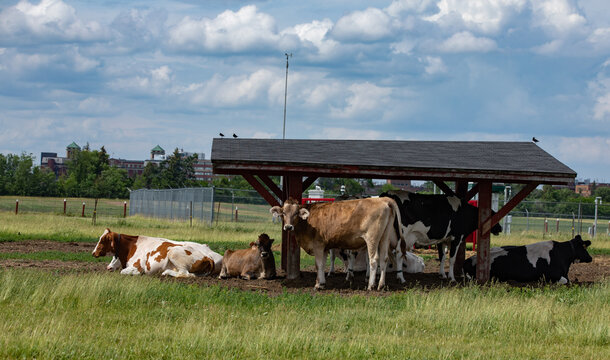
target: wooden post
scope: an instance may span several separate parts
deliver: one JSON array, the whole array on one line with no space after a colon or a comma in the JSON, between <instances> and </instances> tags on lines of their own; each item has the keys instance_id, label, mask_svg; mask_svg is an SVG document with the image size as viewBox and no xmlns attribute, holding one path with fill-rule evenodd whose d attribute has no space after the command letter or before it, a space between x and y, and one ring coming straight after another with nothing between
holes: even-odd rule
<instances>
[{"instance_id":1,"label":"wooden post","mask_svg":"<svg viewBox=\"0 0 610 360\"><path fill-rule=\"evenodd\" d=\"M467 236L465 236L461 243L459 248L457 249L456 260L454 264L454 274L458 275L459 274L463 274L463 264L465 260L466 240ZM466 198L468 191L468 181L457 181L455 186L456 190L456 194L462 201L466 202L469 200Z\"/></svg>"},{"instance_id":2,"label":"wooden post","mask_svg":"<svg viewBox=\"0 0 610 360\"><path fill-rule=\"evenodd\" d=\"M82 212L81 217L85 217L85 202L83 202L82 205Z\"/></svg>"},{"instance_id":3,"label":"wooden post","mask_svg":"<svg viewBox=\"0 0 610 360\"><path fill-rule=\"evenodd\" d=\"M127 209L127 205L126 201L124 201L123 216L125 219L126 217Z\"/></svg>"},{"instance_id":4,"label":"wooden post","mask_svg":"<svg viewBox=\"0 0 610 360\"><path fill-rule=\"evenodd\" d=\"M67 201L65 198L63 201L63 214L66 215L66 209Z\"/></svg>"},{"instance_id":5,"label":"wooden post","mask_svg":"<svg viewBox=\"0 0 610 360\"><path fill-rule=\"evenodd\" d=\"M476 276L478 284L483 284L488 282L490 277L490 236L492 212L491 211L492 185L491 181L481 181L479 184L479 212L478 210L479 218L478 234Z\"/></svg>"},{"instance_id":6,"label":"wooden post","mask_svg":"<svg viewBox=\"0 0 610 360\"><path fill-rule=\"evenodd\" d=\"M92 224L95 225L96 223L96 212L98 200L96 197L94 205L94 209L92 219Z\"/></svg>"},{"instance_id":7,"label":"wooden post","mask_svg":"<svg viewBox=\"0 0 610 360\"><path fill-rule=\"evenodd\" d=\"M16 199L15 212L16 216L18 213L19 205L19 201L20 200Z\"/></svg>"},{"instance_id":8,"label":"wooden post","mask_svg":"<svg viewBox=\"0 0 610 360\"><path fill-rule=\"evenodd\" d=\"M282 233L281 254L281 269L287 272L287 265L288 241L289 241L288 237L288 233L282 229ZM287 178L288 177L284 176L282 182L283 180L282 190L283 194L282 199L285 202L288 197L288 193ZM283 226L283 220L282 222L282 228Z\"/></svg>"},{"instance_id":9,"label":"wooden post","mask_svg":"<svg viewBox=\"0 0 610 360\"><path fill-rule=\"evenodd\" d=\"M235 222L238 222L238 208L236 205L235 210Z\"/></svg>"},{"instance_id":10,"label":"wooden post","mask_svg":"<svg viewBox=\"0 0 610 360\"><path fill-rule=\"evenodd\" d=\"M286 270L286 279L295 279L300 277L300 247L297 242L294 232L289 232L287 238ZM292 175L286 176L288 192L288 197L294 198L300 205L302 197L302 188L303 184L301 175ZM281 230L285 232L287 231Z\"/></svg>"}]
</instances>

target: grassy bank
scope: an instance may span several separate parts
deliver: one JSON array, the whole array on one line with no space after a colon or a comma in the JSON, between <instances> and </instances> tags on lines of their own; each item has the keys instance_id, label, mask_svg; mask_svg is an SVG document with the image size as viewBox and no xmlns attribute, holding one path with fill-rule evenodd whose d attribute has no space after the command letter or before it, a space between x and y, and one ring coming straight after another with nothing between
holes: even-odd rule
<instances>
[{"instance_id":1,"label":"grassy bank","mask_svg":"<svg viewBox=\"0 0 610 360\"><path fill-rule=\"evenodd\" d=\"M558 358L597 359L610 357L610 323L601 320L610 318L610 292L608 283L587 287L552 287L540 289L509 288L504 286L451 288L430 291L414 290L389 296L349 297L285 294L272 298L262 294L224 289L219 287L205 287L147 277L126 277L115 274L55 275L39 271L9 270L0 272L0 358L77 358L82 359L203 358L445 358L487 359L492 358Z\"/></svg>"}]
</instances>

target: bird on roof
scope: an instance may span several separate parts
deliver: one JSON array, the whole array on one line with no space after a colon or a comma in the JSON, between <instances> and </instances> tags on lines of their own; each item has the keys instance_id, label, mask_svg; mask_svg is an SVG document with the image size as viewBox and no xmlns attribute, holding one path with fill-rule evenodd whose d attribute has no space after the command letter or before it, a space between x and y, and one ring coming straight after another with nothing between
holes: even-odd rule
<instances>
[{"instance_id":1,"label":"bird on roof","mask_svg":"<svg viewBox=\"0 0 610 360\"><path fill-rule=\"evenodd\" d=\"M235 138L239 138L238 137L234 132L232 136Z\"/></svg>"},{"instance_id":2,"label":"bird on roof","mask_svg":"<svg viewBox=\"0 0 610 360\"><path fill-rule=\"evenodd\" d=\"M539 142L539 140L534 137L532 137L532 141L535 143Z\"/></svg>"},{"instance_id":3,"label":"bird on roof","mask_svg":"<svg viewBox=\"0 0 610 360\"><path fill-rule=\"evenodd\" d=\"M223 133L219 133L220 136L223 137L224 137L224 134Z\"/></svg>"}]
</instances>

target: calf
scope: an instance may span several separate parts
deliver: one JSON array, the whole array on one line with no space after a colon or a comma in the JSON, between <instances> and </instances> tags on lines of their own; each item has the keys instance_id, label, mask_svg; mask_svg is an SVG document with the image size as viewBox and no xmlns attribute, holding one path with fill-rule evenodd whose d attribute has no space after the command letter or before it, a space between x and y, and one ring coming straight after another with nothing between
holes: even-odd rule
<instances>
[{"instance_id":1,"label":"calf","mask_svg":"<svg viewBox=\"0 0 610 360\"><path fill-rule=\"evenodd\" d=\"M274 240L270 239L268 235L263 233L259 236L257 242L250 242L250 248L237 250L226 250L224 256L222 267L219 277L222 279L233 276L239 276L247 280L254 278L272 279L276 276L275 259L271 247Z\"/></svg>"},{"instance_id":2,"label":"calf","mask_svg":"<svg viewBox=\"0 0 610 360\"><path fill-rule=\"evenodd\" d=\"M490 276L501 281L513 280L523 282L543 280L565 284L569 282L568 277L569 268L572 263L581 262L589 263L593 260L587 251L590 241L583 241L579 234L574 239L565 242L545 241L523 246L510 246L498 247L490 249ZM476 275L476 255L467 259L463 265L465 273L471 277Z\"/></svg>"},{"instance_id":3,"label":"calf","mask_svg":"<svg viewBox=\"0 0 610 360\"><path fill-rule=\"evenodd\" d=\"M134 275L159 273L176 277L192 277L196 275L204 275L219 272L222 264L222 256L212 251L207 245L191 242L180 242L162 238L143 236L135 236L116 233L107 228L100 237L98 242L92 253L93 257L105 256L108 252L114 255L113 259L107 267L108 270L115 270L122 267L121 274L130 274Z\"/></svg>"}]
</instances>

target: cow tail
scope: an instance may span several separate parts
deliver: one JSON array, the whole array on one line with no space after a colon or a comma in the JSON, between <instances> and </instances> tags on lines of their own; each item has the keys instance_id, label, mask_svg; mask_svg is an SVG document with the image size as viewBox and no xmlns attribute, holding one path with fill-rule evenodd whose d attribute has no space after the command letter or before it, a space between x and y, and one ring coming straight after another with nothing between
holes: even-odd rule
<instances>
[{"instance_id":1,"label":"cow tail","mask_svg":"<svg viewBox=\"0 0 610 360\"><path fill-rule=\"evenodd\" d=\"M392 199L391 206L395 212L394 227L399 239L399 244L400 242L401 246L404 246L405 248L401 248L403 254L406 250L406 243L405 235L402 223L400 210L395 200L391 198L389 199Z\"/></svg>"}]
</instances>

